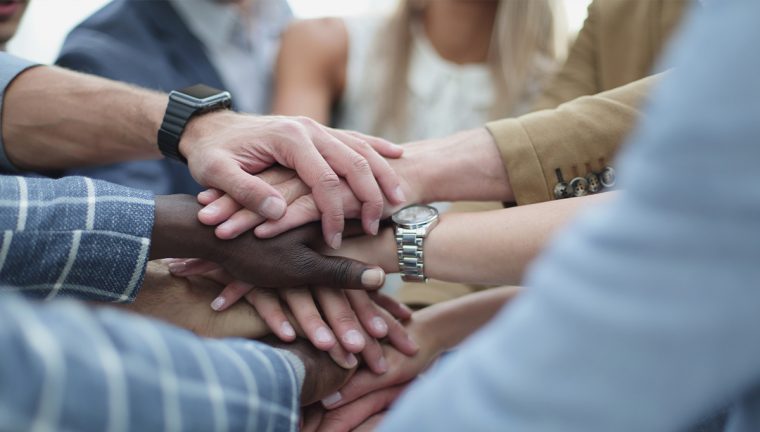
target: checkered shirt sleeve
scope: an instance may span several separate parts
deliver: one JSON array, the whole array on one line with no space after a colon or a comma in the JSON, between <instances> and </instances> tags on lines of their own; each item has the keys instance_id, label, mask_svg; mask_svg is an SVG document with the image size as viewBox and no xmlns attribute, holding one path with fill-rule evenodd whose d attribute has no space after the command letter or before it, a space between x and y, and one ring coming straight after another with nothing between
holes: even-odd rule
<instances>
[{"instance_id":1,"label":"checkered shirt sleeve","mask_svg":"<svg viewBox=\"0 0 760 432\"><path fill-rule=\"evenodd\" d=\"M154 201L151 193L81 177L69 177L57 180L11 176L0 176L0 230L2 234L0 245L0 284L12 287L2 289L21 291L28 297L51 299L61 295L94 301L117 302L132 302L141 284L148 258L154 214Z\"/></svg>"},{"instance_id":2,"label":"checkered shirt sleeve","mask_svg":"<svg viewBox=\"0 0 760 432\"><path fill-rule=\"evenodd\" d=\"M131 431L296 431L299 423L299 397L303 376L303 363L292 354L255 341L237 339L213 340L200 338L187 331L110 308L90 308L72 300L39 303L0 291L0 431Z\"/></svg>"}]
</instances>

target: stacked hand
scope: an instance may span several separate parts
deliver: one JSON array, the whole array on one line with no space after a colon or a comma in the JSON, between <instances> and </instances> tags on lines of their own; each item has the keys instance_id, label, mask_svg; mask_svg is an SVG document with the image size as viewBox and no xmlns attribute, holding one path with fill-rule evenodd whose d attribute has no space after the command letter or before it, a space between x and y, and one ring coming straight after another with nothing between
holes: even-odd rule
<instances>
[{"instance_id":1,"label":"stacked hand","mask_svg":"<svg viewBox=\"0 0 760 432\"><path fill-rule=\"evenodd\" d=\"M342 179L347 184L352 195L360 204L359 211L364 229L369 234L376 233L384 208L384 195L391 204L401 204L405 199L399 179L384 157L396 158L401 156L401 148L384 140L356 133L327 128L308 118L268 117L246 116L230 112L218 112L202 116L190 123L180 143L180 152L187 157L191 172L199 183L226 192L230 198L252 212L270 220L277 220L285 215L288 202L285 195L264 178L253 176L276 164L292 169L308 188L322 223L325 242L336 249L340 246L346 213L342 193Z\"/></svg>"}]
</instances>

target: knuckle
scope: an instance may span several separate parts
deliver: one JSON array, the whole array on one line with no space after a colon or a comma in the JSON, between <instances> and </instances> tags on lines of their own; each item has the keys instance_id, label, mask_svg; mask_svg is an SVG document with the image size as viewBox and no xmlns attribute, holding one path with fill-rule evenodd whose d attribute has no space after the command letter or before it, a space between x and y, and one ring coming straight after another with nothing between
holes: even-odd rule
<instances>
[{"instance_id":1,"label":"knuckle","mask_svg":"<svg viewBox=\"0 0 760 432\"><path fill-rule=\"evenodd\" d=\"M363 157L357 153L353 154L350 161L351 165L356 172L365 173L370 171L370 165L368 161Z\"/></svg>"},{"instance_id":2,"label":"knuckle","mask_svg":"<svg viewBox=\"0 0 760 432\"><path fill-rule=\"evenodd\" d=\"M332 273L333 282L338 286L347 286L351 280L351 276L352 274L351 270L352 266L351 262L347 260L335 260L327 262L332 263L331 273Z\"/></svg>"},{"instance_id":3,"label":"knuckle","mask_svg":"<svg viewBox=\"0 0 760 432\"><path fill-rule=\"evenodd\" d=\"M336 173L330 170L325 170L318 176L318 183L323 187L331 191L336 190L340 188L340 179Z\"/></svg>"},{"instance_id":4,"label":"knuckle","mask_svg":"<svg viewBox=\"0 0 760 432\"><path fill-rule=\"evenodd\" d=\"M279 132L287 137L301 137L304 133L304 128L297 118L295 119L290 119L282 120L279 126Z\"/></svg>"},{"instance_id":5,"label":"knuckle","mask_svg":"<svg viewBox=\"0 0 760 432\"><path fill-rule=\"evenodd\" d=\"M362 153L363 154L368 154L374 151L371 146L367 141L363 140L359 140L355 142L356 149Z\"/></svg>"}]
</instances>

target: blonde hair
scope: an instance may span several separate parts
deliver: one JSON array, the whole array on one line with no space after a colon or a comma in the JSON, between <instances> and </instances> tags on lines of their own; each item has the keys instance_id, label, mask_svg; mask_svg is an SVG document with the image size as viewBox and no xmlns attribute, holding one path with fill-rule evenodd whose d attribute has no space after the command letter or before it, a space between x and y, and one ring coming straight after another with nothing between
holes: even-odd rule
<instances>
[{"instance_id":1,"label":"blonde hair","mask_svg":"<svg viewBox=\"0 0 760 432\"><path fill-rule=\"evenodd\" d=\"M501 118L517 114L521 104L535 96L566 55L568 44L567 26L563 0L499 0L492 31L487 64L492 74L496 96L491 111L491 119ZM406 85L410 59L414 26L430 0L401 0L395 12L386 23L376 42L377 62L376 77L382 80L379 91L379 104L372 132L393 139L406 127L406 98L408 89Z\"/></svg>"}]
</instances>

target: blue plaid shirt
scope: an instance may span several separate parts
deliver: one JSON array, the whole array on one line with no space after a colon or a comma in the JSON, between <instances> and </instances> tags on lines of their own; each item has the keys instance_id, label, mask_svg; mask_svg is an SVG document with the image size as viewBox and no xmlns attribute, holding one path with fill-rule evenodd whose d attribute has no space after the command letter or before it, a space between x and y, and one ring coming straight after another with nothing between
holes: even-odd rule
<instances>
[{"instance_id":1,"label":"blue plaid shirt","mask_svg":"<svg viewBox=\"0 0 760 432\"><path fill-rule=\"evenodd\" d=\"M148 259L154 212L153 194L76 176L57 180L0 175L0 347L0 430L141 431L163 430L234 431L291 431L297 429L300 388L304 374L302 362L290 353L247 340L205 340L192 333L147 319L109 309L94 310L74 301L59 301L42 304L27 298L50 299L65 297L108 302L132 302L140 288ZM32 64L0 52L0 90ZM3 150L0 154L0 169L13 169ZM22 292L26 299L12 292Z\"/></svg>"}]
</instances>

